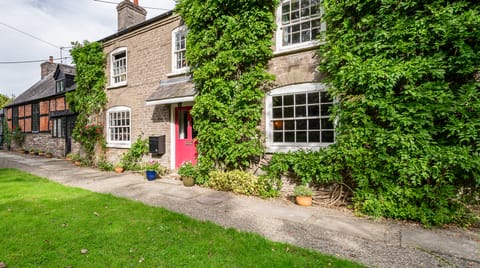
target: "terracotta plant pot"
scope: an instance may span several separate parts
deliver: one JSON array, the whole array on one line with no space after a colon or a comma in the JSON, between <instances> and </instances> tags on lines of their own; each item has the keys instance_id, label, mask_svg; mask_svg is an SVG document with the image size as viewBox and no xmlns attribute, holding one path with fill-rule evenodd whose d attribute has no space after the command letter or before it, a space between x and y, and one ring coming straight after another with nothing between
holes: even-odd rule
<instances>
[{"instance_id":1,"label":"terracotta plant pot","mask_svg":"<svg viewBox=\"0 0 480 268\"><path fill-rule=\"evenodd\" d=\"M81 166L81 162L80 161L76 161L73 163L77 166Z\"/></svg>"},{"instance_id":2,"label":"terracotta plant pot","mask_svg":"<svg viewBox=\"0 0 480 268\"><path fill-rule=\"evenodd\" d=\"M182 177L182 179L184 186L189 187L194 186L195 182L195 179L192 177Z\"/></svg>"},{"instance_id":3,"label":"terracotta plant pot","mask_svg":"<svg viewBox=\"0 0 480 268\"><path fill-rule=\"evenodd\" d=\"M310 196L296 196L295 199L296 199L296 203L301 206L311 206L312 204L312 197Z\"/></svg>"},{"instance_id":4,"label":"terracotta plant pot","mask_svg":"<svg viewBox=\"0 0 480 268\"><path fill-rule=\"evenodd\" d=\"M123 167L117 167L119 166L115 167L115 169L114 169L116 173L122 173L124 171Z\"/></svg>"},{"instance_id":5,"label":"terracotta plant pot","mask_svg":"<svg viewBox=\"0 0 480 268\"><path fill-rule=\"evenodd\" d=\"M52 154L48 154L48 153L44 155L48 158L52 158L54 156Z\"/></svg>"}]
</instances>

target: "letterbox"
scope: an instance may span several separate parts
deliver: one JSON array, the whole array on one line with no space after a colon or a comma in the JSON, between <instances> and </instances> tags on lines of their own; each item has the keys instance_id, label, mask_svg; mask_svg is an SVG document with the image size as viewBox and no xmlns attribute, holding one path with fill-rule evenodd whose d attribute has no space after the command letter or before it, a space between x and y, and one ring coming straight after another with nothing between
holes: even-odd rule
<instances>
[{"instance_id":1,"label":"letterbox","mask_svg":"<svg viewBox=\"0 0 480 268\"><path fill-rule=\"evenodd\" d=\"M165 135L160 135L162 136L150 136L149 139L149 152L153 154L162 155L160 154L165 154L165 146L166 148L165 141Z\"/></svg>"}]
</instances>

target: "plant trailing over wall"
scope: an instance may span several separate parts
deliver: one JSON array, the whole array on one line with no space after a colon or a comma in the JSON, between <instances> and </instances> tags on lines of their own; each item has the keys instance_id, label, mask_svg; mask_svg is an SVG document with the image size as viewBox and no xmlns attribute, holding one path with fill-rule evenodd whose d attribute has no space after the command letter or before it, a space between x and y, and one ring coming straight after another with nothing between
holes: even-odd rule
<instances>
[{"instance_id":1,"label":"plant trailing over wall","mask_svg":"<svg viewBox=\"0 0 480 268\"><path fill-rule=\"evenodd\" d=\"M12 131L11 133L11 137L12 139L16 144L20 149L23 145L25 140L25 134L22 130L20 126L14 126Z\"/></svg>"},{"instance_id":2,"label":"plant trailing over wall","mask_svg":"<svg viewBox=\"0 0 480 268\"><path fill-rule=\"evenodd\" d=\"M142 139L142 135L139 135L136 141L134 142L129 150L122 155L121 161L122 167L126 170L141 170L142 168L141 164L140 164L142 157L148 153L149 151L148 142L148 138Z\"/></svg>"},{"instance_id":3,"label":"plant trailing over wall","mask_svg":"<svg viewBox=\"0 0 480 268\"><path fill-rule=\"evenodd\" d=\"M274 28L274 11L278 4L278 0L256 1L225 1L179 0L176 9L183 18L189 30L187 41L187 60L193 75L193 80L198 94L192 112L194 127L198 132L198 147L197 145L199 167L205 176L211 168L223 170L246 167L263 153L262 139L258 127L262 114L262 101L264 90L273 78L265 69L269 60L272 56L272 35Z\"/></svg>"},{"instance_id":4,"label":"plant trailing over wall","mask_svg":"<svg viewBox=\"0 0 480 268\"><path fill-rule=\"evenodd\" d=\"M2 121L2 132L3 139L2 141L3 145L3 149L10 149L11 143L11 132L9 128L8 129L8 125L6 117L4 117Z\"/></svg>"},{"instance_id":5,"label":"plant trailing over wall","mask_svg":"<svg viewBox=\"0 0 480 268\"><path fill-rule=\"evenodd\" d=\"M96 125L91 125L91 122L96 120L108 101L104 90L106 82L104 70L105 60L101 44L97 42L92 42L84 41L83 45L77 42L72 43L73 47L71 53L74 62L76 66L76 73L75 80L77 87L75 91L67 93L67 101L71 110L77 113L77 117L73 135L74 139L80 143L86 154L89 161L91 161L95 152L95 147L98 143L104 146L105 142L103 134L98 132L100 126Z\"/></svg>"},{"instance_id":6,"label":"plant trailing over wall","mask_svg":"<svg viewBox=\"0 0 480 268\"><path fill-rule=\"evenodd\" d=\"M355 188L354 200L357 209L370 215L417 220L426 225L438 225L453 222L468 224L470 219L464 206L459 201L459 192L477 192L480 185L480 33L480 5L475 1L417 1L378 1L374 0L342 1L325 0L325 19L328 26L326 37L328 42L320 48L321 63L319 68L328 75L331 91L341 102L333 114L340 120L336 145L330 149L336 151L334 164L344 180L353 181Z\"/></svg>"}]
</instances>

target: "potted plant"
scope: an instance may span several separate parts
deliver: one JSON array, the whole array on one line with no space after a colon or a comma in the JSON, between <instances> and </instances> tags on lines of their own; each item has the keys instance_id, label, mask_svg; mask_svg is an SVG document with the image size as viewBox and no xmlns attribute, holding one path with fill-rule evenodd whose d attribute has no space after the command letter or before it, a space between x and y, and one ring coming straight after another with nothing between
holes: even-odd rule
<instances>
[{"instance_id":1,"label":"potted plant","mask_svg":"<svg viewBox=\"0 0 480 268\"><path fill-rule=\"evenodd\" d=\"M52 158L53 156L52 152L48 151L45 153L45 156L48 158Z\"/></svg>"},{"instance_id":2,"label":"potted plant","mask_svg":"<svg viewBox=\"0 0 480 268\"><path fill-rule=\"evenodd\" d=\"M39 156L44 156L45 154L46 153L42 150L39 150L38 153Z\"/></svg>"},{"instance_id":3,"label":"potted plant","mask_svg":"<svg viewBox=\"0 0 480 268\"><path fill-rule=\"evenodd\" d=\"M124 171L124 167L123 163L119 162L121 163L117 163L114 168L114 171L117 173L122 173Z\"/></svg>"},{"instance_id":4,"label":"potted plant","mask_svg":"<svg viewBox=\"0 0 480 268\"><path fill-rule=\"evenodd\" d=\"M155 160L150 160L146 165L145 167L146 171L146 176L149 181L154 180L157 176L157 172L159 168L160 164Z\"/></svg>"},{"instance_id":5,"label":"potted plant","mask_svg":"<svg viewBox=\"0 0 480 268\"><path fill-rule=\"evenodd\" d=\"M29 150L29 154L31 155L35 155L36 153L36 149L32 148Z\"/></svg>"},{"instance_id":6,"label":"potted plant","mask_svg":"<svg viewBox=\"0 0 480 268\"><path fill-rule=\"evenodd\" d=\"M197 171L195 167L191 162L185 162L185 163L181 165L178 171L178 173L182 178L182 179L184 186L190 187L194 185L195 183L195 177L197 173Z\"/></svg>"},{"instance_id":7,"label":"potted plant","mask_svg":"<svg viewBox=\"0 0 480 268\"><path fill-rule=\"evenodd\" d=\"M297 204L301 206L311 206L312 204L312 199L313 191L308 186L304 185L299 185L294 188L294 193L296 201Z\"/></svg>"},{"instance_id":8,"label":"potted plant","mask_svg":"<svg viewBox=\"0 0 480 268\"><path fill-rule=\"evenodd\" d=\"M68 153L66 156L66 160L68 161L72 161L73 157L73 153Z\"/></svg>"}]
</instances>

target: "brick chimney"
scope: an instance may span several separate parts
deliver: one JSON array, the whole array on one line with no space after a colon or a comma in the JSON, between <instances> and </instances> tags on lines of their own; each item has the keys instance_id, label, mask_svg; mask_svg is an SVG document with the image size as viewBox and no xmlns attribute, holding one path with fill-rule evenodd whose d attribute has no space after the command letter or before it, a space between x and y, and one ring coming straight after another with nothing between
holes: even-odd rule
<instances>
[{"instance_id":1,"label":"brick chimney","mask_svg":"<svg viewBox=\"0 0 480 268\"><path fill-rule=\"evenodd\" d=\"M147 11L143 8L138 5L138 0L134 0L133 4L130 0L124 0L117 5L118 27L118 31L121 31L132 26L142 22L146 20Z\"/></svg>"},{"instance_id":2,"label":"brick chimney","mask_svg":"<svg viewBox=\"0 0 480 268\"><path fill-rule=\"evenodd\" d=\"M49 60L45 62L44 62L40 65L41 67L41 79L43 79L50 73L56 70L56 64L54 63L53 56L49 56Z\"/></svg>"}]
</instances>

